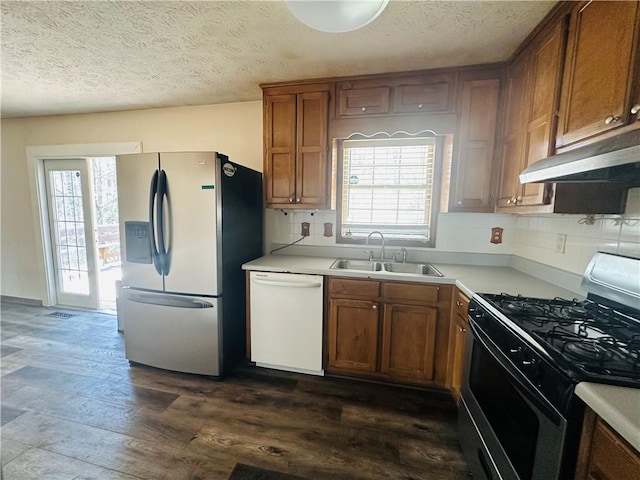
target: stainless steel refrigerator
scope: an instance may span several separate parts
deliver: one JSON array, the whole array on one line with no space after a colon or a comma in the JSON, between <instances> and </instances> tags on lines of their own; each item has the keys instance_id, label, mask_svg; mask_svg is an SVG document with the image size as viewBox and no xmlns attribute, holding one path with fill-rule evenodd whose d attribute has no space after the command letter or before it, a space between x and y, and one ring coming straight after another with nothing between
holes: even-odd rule
<instances>
[{"instance_id":1,"label":"stainless steel refrigerator","mask_svg":"<svg viewBox=\"0 0 640 480\"><path fill-rule=\"evenodd\" d=\"M263 220L262 197L262 174L232 162L225 155L215 152L184 152L180 153L150 153L116 156L118 186L122 267L122 288L119 312L124 333L126 358L131 362L176 371L214 376L221 376L245 355L246 339L246 312L245 277L240 265L262 255Z\"/></svg>"}]
</instances>

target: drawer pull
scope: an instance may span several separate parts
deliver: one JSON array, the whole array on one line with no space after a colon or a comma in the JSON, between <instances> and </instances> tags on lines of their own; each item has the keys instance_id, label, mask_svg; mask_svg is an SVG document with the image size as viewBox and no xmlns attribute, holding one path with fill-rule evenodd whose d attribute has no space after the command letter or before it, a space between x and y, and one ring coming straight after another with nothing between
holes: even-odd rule
<instances>
[{"instance_id":1,"label":"drawer pull","mask_svg":"<svg viewBox=\"0 0 640 480\"><path fill-rule=\"evenodd\" d=\"M632 115L634 115L640 112L640 104L636 104L632 106L630 111Z\"/></svg>"}]
</instances>

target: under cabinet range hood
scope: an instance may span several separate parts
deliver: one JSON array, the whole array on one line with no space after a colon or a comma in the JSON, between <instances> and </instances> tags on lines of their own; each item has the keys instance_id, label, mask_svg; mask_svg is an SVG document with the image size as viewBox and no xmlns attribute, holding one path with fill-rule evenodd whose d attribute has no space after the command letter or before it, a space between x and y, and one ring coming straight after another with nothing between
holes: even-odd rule
<instances>
[{"instance_id":1,"label":"under cabinet range hood","mask_svg":"<svg viewBox=\"0 0 640 480\"><path fill-rule=\"evenodd\" d=\"M541 160L526 168L519 176L521 183L574 183L595 182L602 183L615 182L628 187L640 186L640 129L577 149Z\"/></svg>"}]
</instances>

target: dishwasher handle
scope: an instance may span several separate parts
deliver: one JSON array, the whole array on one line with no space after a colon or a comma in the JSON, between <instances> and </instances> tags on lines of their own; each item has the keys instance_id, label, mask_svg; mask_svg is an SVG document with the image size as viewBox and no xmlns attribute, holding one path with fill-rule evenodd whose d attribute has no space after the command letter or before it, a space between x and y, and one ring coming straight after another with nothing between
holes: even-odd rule
<instances>
[{"instance_id":1,"label":"dishwasher handle","mask_svg":"<svg viewBox=\"0 0 640 480\"><path fill-rule=\"evenodd\" d=\"M283 287L300 288L317 288L322 286L322 282L315 282L311 283L305 282L293 282L270 280L258 279L254 278L253 281L254 283L263 285Z\"/></svg>"}]
</instances>

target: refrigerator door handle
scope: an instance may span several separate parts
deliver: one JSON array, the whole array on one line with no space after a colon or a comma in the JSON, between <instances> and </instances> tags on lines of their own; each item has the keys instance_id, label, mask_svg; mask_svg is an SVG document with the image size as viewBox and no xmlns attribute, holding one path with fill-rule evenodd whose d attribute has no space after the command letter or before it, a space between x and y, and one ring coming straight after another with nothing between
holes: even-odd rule
<instances>
[{"instance_id":1,"label":"refrigerator door handle","mask_svg":"<svg viewBox=\"0 0 640 480\"><path fill-rule=\"evenodd\" d=\"M157 197L157 201L156 205L157 209L158 227L158 249L160 257L160 262L163 275L168 275L170 267L169 255L165 243L165 198L167 198L168 193L167 176L165 171L161 170L159 174Z\"/></svg>"},{"instance_id":2,"label":"refrigerator door handle","mask_svg":"<svg viewBox=\"0 0 640 480\"><path fill-rule=\"evenodd\" d=\"M198 309L205 308L213 308L213 304L208 302L191 298L172 295L165 295L138 293L126 292L126 296L127 300L137 303L147 304L180 308Z\"/></svg>"},{"instance_id":3,"label":"refrigerator door handle","mask_svg":"<svg viewBox=\"0 0 640 480\"><path fill-rule=\"evenodd\" d=\"M151 254L154 266L158 274L162 275L163 273L161 261L156 243L155 223L154 212L154 204L156 201L158 190L159 171L157 168L152 177L150 186L149 197L149 218L150 238Z\"/></svg>"}]
</instances>

